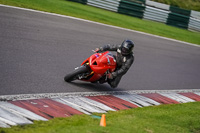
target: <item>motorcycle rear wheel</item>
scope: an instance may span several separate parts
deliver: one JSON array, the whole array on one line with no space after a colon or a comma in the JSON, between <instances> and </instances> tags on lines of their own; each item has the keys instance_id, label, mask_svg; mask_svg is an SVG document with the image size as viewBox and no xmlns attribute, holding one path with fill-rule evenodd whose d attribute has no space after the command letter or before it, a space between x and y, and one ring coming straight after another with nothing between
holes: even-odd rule
<instances>
[{"instance_id":1,"label":"motorcycle rear wheel","mask_svg":"<svg viewBox=\"0 0 200 133\"><path fill-rule=\"evenodd\" d=\"M89 71L88 68L88 66L87 65L83 65L79 67L72 72L68 74L64 77L64 79L66 82L70 82L74 80L78 79L78 76Z\"/></svg>"}]
</instances>

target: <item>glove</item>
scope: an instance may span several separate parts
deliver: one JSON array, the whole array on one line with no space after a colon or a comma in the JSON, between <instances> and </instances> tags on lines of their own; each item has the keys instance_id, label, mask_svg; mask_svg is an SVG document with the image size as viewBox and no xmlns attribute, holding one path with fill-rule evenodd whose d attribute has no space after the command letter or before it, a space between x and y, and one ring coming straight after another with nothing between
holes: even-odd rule
<instances>
[{"instance_id":1,"label":"glove","mask_svg":"<svg viewBox=\"0 0 200 133\"><path fill-rule=\"evenodd\" d=\"M113 79L113 77L112 73L108 73L110 74L107 74L107 78L109 79Z\"/></svg>"},{"instance_id":2,"label":"glove","mask_svg":"<svg viewBox=\"0 0 200 133\"><path fill-rule=\"evenodd\" d=\"M94 50L93 51L97 53L101 50L99 48L97 48Z\"/></svg>"},{"instance_id":3,"label":"glove","mask_svg":"<svg viewBox=\"0 0 200 133\"><path fill-rule=\"evenodd\" d=\"M92 51L98 53L99 53L103 51L103 48L101 47L100 48L96 48L96 49Z\"/></svg>"}]
</instances>

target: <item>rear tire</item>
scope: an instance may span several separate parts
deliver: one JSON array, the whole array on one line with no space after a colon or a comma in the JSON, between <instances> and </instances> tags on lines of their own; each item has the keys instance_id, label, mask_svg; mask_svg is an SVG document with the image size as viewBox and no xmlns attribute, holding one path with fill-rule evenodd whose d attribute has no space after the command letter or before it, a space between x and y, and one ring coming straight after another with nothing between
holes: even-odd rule
<instances>
[{"instance_id":1,"label":"rear tire","mask_svg":"<svg viewBox=\"0 0 200 133\"><path fill-rule=\"evenodd\" d=\"M70 73L65 76L64 79L66 82L70 82L74 80L78 79L78 75L88 72L89 70L87 65L83 65L77 68L77 69Z\"/></svg>"}]
</instances>

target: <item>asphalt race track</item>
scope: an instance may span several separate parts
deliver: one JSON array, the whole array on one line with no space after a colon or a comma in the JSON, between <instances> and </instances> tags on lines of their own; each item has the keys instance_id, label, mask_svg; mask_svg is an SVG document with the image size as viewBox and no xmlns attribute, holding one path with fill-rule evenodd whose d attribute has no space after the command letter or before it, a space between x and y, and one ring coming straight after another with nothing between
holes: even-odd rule
<instances>
[{"instance_id":1,"label":"asphalt race track","mask_svg":"<svg viewBox=\"0 0 200 133\"><path fill-rule=\"evenodd\" d=\"M96 24L48 14L34 12L0 6L0 95L24 94L47 93L83 92L121 90L162 90L185 89L200 89L200 47L193 46L178 42L168 40L133 32ZM122 79L117 89L110 88L107 84L102 85L76 81L72 83L68 83L64 82L63 77L75 67L80 65L84 59L85 59L94 53L91 50L109 43L114 44L118 44L127 38L134 40L136 45L135 48L135 61L133 65L126 75Z\"/></svg>"}]
</instances>

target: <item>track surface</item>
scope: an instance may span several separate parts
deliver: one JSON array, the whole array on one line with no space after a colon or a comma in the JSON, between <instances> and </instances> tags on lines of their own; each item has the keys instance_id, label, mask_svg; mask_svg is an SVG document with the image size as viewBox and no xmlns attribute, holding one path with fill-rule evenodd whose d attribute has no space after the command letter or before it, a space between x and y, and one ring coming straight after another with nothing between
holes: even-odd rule
<instances>
[{"instance_id":1,"label":"track surface","mask_svg":"<svg viewBox=\"0 0 200 133\"><path fill-rule=\"evenodd\" d=\"M95 24L67 18L16 9L4 7L0 7L0 95L17 94L51 93L72 92L105 91L118 90L154 90L163 89L167 90L176 89L200 89L200 47L192 46L173 41L158 38L150 36ZM108 43L114 44L118 44L127 38L134 40L136 44L135 49L135 61L133 65L126 75L122 79L117 89L110 88L107 84L102 85L87 83L79 81L70 84L63 81L65 74L81 64L83 60L93 54L90 50Z\"/></svg>"}]
</instances>

